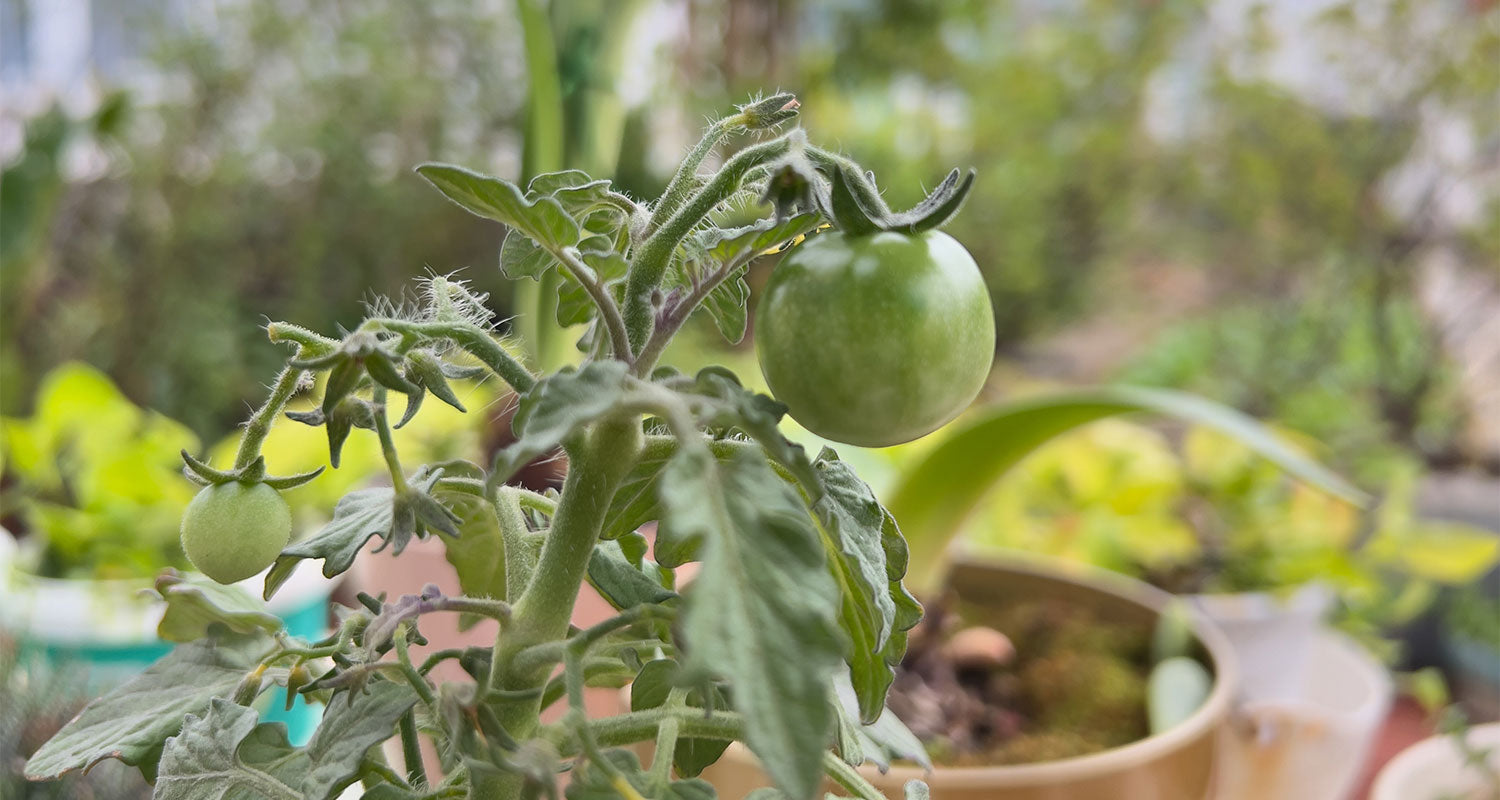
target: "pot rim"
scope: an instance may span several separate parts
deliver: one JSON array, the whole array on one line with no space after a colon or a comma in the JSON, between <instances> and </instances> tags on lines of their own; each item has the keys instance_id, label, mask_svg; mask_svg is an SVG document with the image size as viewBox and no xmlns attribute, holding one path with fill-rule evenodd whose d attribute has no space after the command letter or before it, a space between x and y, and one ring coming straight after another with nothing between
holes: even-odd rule
<instances>
[{"instance_id":1,"label":"pot rim","mask_svg":"<svg viewBox=\"0 0 1500 800\"><path fill-rule=\"evenodd\" d=\"M1029 764L973 767L936 767L931 771L911 766L893 766L882 775L870 763L859 768L863 774L875 773L884 784L923 780L931 784L958 787L983 786L1005 788L1086 779L1149 763L1209 734L1229 717L1239 682L1238 666L1227 638L1200 610L1190 607L1193 636L1202 644L1212 663L1214 682L1210 695L1190 717L1172 728L1122 746L1087 755ZM1096 567L1026 554L983 554L962 550L954 553L953 564L1026 574L1056 581L1080 584L1105 592L1159 614L1177 599L1171 594L1131 578Z\"/></svg>"}]
</instances>

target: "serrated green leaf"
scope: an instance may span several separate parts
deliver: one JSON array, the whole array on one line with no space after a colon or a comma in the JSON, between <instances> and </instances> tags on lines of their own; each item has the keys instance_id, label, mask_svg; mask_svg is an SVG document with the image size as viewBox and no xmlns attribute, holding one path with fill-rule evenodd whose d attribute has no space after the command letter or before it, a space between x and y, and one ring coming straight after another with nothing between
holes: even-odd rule
<instances>
[{"instance_id":1,"label":"serrated green leaf","mask_svg":"<svg viewBox=\"0 0 1500 800\"><path fill-rule=\"evenodd\" d=\"M831 675L840 658L840 634L834 620L838 602L837 591L825 567L822 544L802 501L772 470L761 455L748 450L720 463L702 446L682 448L663 471L660 487L665 529L680 540L702 540L705 561L688 597L682 627L689 649L689 666L729 679L735 707L746 717L746 739L778 786L795 797L811 797L822 775L822 757L831 733L833 714L826 700Z\"/></svg>"},{"instance_id":2,"label":"serrated green leaf","mask_svg":"<svg viewBox=\"0 0 1500 800\"><path fill-rule=\"evenodd\" d=\"M180 646L150 666L146 671L92 702L37 751L26 764L25 775L32 780L51 779L71 771L88 768L105 759L114 758L139 767L148 778L156 773L156 763L165 741L181 729L185 715L204 713L213 697L229 695L269 646L269 639L245 638L226 642L203 640Z\"/></svg>"},{"instance_id":3,"label":"serrated green leaf","mask_svg":"<svg viewBox=\"0 0 1500 800\"><path fill-rule=\"evenodd\" d=\"M767 250L784 244L815 229L820 222L820 215L805 212L778 222L773 219L765 219L744 228L724 232L719 236L703 241L708 256L723 264L727 264L760 254Z\"/></svg>"},{"instance_id":4,"label":"serrated green leaf","mask_svg":"<svg viewBox=\"0 0 1500 800\"><path fill-rule=\"evenodd\" d=\"M351 702L336 702L330 706L305 749L310 765L301 784L301 796L313 800L331 800L355 781L364 753L394 735L398 718L415 704L418 698L409 685L390 681L378 681L369 684L367 692L350 694Z\"/></svg>"},{"instance_id":5,"label":"serrated green leaf","mask_svg":"<svg viewBox=\"0 0 1500 800\"><path fill-rule=\"evenodd\" d=\"M630 560L621 543L635 538L644 542L644 538L636 532L620 540L605 540L597 543L587 569L587 580L599 594L616 609L622 610L646 603L662 603L677 597L676 593L663 585L657 565L647 560Z\"/></svg>"},{"instance_id":6,"label":"serrated green leaf","mask_svg":"<svg viewBox=\"0 0 1500 800\"><path fill-rule=\"evenodd\" d=\"M167 740L153 798L157 800L304 800L304 794L295 788L307 774L309 763L307 753L290 747L283 724L259 724L255 710L216 697L204 716L189 716L179 734Z\"/></svg>"},{"instance_id":7,"label":"serrated green leaf","mask_svg":"<svg viewBox=\"0 0 1500 800\"><path fill-rule=\"evenodd\" d=\"M898 573L893 581L889 572L883 532L888 515L868 486L831 450L825 450L814 464L821 480L822 496L813 506L827 556L829 569L840 592L840 623L850 644L846 657L858 701L859 719L866 724L874 721L884 708L886 696L902 653L886 653L886 647L895 628L896 602L893 592L904 593Z\"/></svg>"},{"instance_id":8,"label":"serrated green leaf","mask_svg":"<svg viewBox=\"0 0 1500 800\"><path fill-rule=\"evenodd\" d=\"M934 768L920 739L890 710L883 708L874 723L864 724L860 722L859 702L847 675L840 674L834 678L834 709L842 721L841 730L854 739L849 748L858 751L859 761L853 761L846 755L843 760L855 766L868 762L873 763L884 773L896 759L911 761L929 770Z\"/></svg>"},{"instance_id":9,"label":"serrated green leaf","mask_svg":"<svg viewBox=\"0 0 1500 800\"><path fill-rule=\"evenodd\" d=\"M322 575L331 578L348 570L362 547L373 537L391 538L395 522L395 490L389 486L352 491L336 504L333 519L311 538L293 543L284 549L265 580L265 598L269 598L279 587L299 560L312 558L323 560Z\"/></svg>"},{"instance_id":10,"label":"serrated green leaf","mask_svg":"<svg viewBox=\"0 0 1500 800\"><path fill-rule=\"evenodd\" d=\"M459 536L443 538L446 560L455 568L463 595L506 600L509 591L507 571L507 553L506 542L494 507L485 499L471 495L454 492L442 492L441 498L445 505L453 510L459 517ZM461 624L465 629L478 620L465 618Z\"/></svg>"},{"instance_id":11,"label":"serrated green leaf","mask_svg":"<svg viewBox=\"0 0 1500 800\"><path fill-rule=\"evenodd\" d=\"M558 263L555 257L518 229L511 229L502 240L500 252L500 266L503 275L512 280L518 280L524 278L539 279L549 270L554 268Z\"/></svg>"},{"instance_id":12,"label":"serrated green leaf","mask_svg":"<svg viewBox=\"0 0 1500 800\"><path fill-rule=\"evenodd\" d=\"M622 393L628 367L623 361L589 362L577 370L566 368L540 381L521 397L512 424L518 439L496 457L495 477L504 480L526 463L555 449L574 431L609 412Z\"/></svg>"},{"instance_id":13,"label":"serrated green leaf","mask_svg":"<svg viewBox=\"0 0 1500 800\"><path fill-rule=\"evenodd\" d=\"M451 200L476 215L501 222L521 232L545 248L556 250L578 244L581 232L578 224L555 199L543 196L529 201L517 186L507 181L452 165L424 164L416 170Z\"/></svg>"},{"instance_id":14,"label":"serrated green leaf","mask_svg":"<svg viewBox=\"0 0 1500 800\"><path fill-rule=\"evenodd\" d=\"M244 634L259 632L274 634L283 628L283 620L267 611L262 603L250 594L235 586L226 586L204 578L171 575L157 578L156 591L167 604L157 630L162 639L173 642L191 642L208 636L210 627L216 624L224 626L235 633Z\"/></svg>"},{"instance_id":15,"label":"serrated green leaf","mask_svg":"<svg viewBox=\"0 0 1500 800\"><path fill-rule=\"evenodd\" d=\"M596 180L582 170L573 169L538 174L529 181L526 188L526 194L529 199L552 195L562 189L587 186L591 184L599 183L608 184L607 180Z\"/></svg>"},{"instance_id":16,"label":"serrated green leaf","mask_svg":"<svg viewBox=\"0 0 1500 800\"><path fill-rule=\"evenodd\" d=\"M679 686L682 678L680 666L674 661L667 659L657 659L644 664L631 686L631 711L638 711L657 708L664 704L673 688ZM673 756L673 762L679 774L688 777L695 777L718 760L731 742L727 740L685 737L678 740ZM687 694L687 704L694 708L706 708L702 688L695 688ZM720 688L709 686L713 696L713 708L728 707L728 699Z\"/></svg>"},{"instance_id":17,"label":"serrated green leaf","mask_svg":"<svg viewBox=\"0 0 1500 800\"><path fill-rule=\"evenodd\" d=\"M632 533L643 525L660 518L657 481L670 455L655 455L638 459L621 483L614 496L601 533L601 539L614 540Z\"/></svg>"},{"instance_id":18,"label":"serrated green leaf","mask_svg":"<svg viewBox=\"0 0 1500 800\"><path fill-rule=\"evenodd\" d=\"M748 316L747 307L750 294L749 286L743 278L737 276L726 280L714 289L704 300L699 308L711 317L720 333L730 345L738 344L743 340L748 324Z\"/></svg>"}]
</instances>

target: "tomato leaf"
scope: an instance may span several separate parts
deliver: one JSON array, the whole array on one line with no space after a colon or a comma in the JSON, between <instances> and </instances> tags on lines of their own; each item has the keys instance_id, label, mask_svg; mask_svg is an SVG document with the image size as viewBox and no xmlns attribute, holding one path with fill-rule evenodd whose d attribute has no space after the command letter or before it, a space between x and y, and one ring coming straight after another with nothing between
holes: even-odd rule
<instances>
[{"instance_id":1,"label":"tomato leaf","mask_svg":"<svg viewBox=\"0 0 1500 800\"><path fill-rule=\"evenodd\" d=\"M794 797L811 797L819 782L833 716L826 699L831 675L840 658L840 634L834 619L838 593L824 565L823 547L800 498L774 473L761 455L748 450L727 461L717 462L705 447L693 446L682 448L663 471L660 488L664 517L658 536L658 551L664 534L680 543L701 540L705 562L688 595L682 625L689 651L688 668L728 678L735 707L746 717L746 739L777 785Z\"/></svg>"},{"instance_id":2,"label":"tomato leaf","mask_svg":"<svg viewBox=\"0 0 1500 800\"><path fill-rule=\"evenodd\" d=\"M455 568L462 593L468 596L507 599L507 547L494 507L485 499L468 494L456 492L442 492L442 501L459 516L459 536L443 538L446 560ZM465 626L474 620L464 619Z\"/></svg>"},{"instance_id":3,"label":"tomato leaf","mask_svg":"<svg viewBox=\"0 0 1500 800\"><path fill-rule=\"evenodd\" d=\"M518 187L508 181L474 172L458 166L429 163L418 167L417 172L451 200L475 215L501 222L530 238L543 247L555 250L575 245L580 241L580 227L557 200L550 197L527 198Z\"/></svg>"},{"instance_id":4,"label":"tomato leaf","mask_svg":"<svg viewBox=\"0 0 1500 800\"><path fill-rule=\"evenodd\" d=\"M641 552L645 549L644 537L637 533L631 533L619 540L605 540L597 543L587 568L587 579L600 595L615 608L621 610L645 603L657 604L676 598L677 594L663 584L659 568L655 563L641 557L632 558L621 545L627 543L638 544Z\"/></svg>"},{"instance_id":5,"label":"tomato leaf","mask_svg":"<svg viewBox=\"0 0 1500 800\"><path fill-rule=\"evenodd\" d=\"M204 716L188 716L179 734L166 741L154 795L157 800L302 800L304 793L292 787L300 785L309 768L309 759L305 752L292 748L287 740L285 726L280 724L259 724L255 710L215 697Z\"/></svg>"},{"instance_id":6,"label":"tomato leaf","mask_svg":"<svg viewBox=\"0 0 1500 800\"><path fill-rule=\"evenodd\" d=\"M88 704L80 713L31 756L25 767L26 777L36 780L56 778L73 770L86 769L110 757L138 767L149 779L154 775L164 742L182 728L184 715L205 712L212 698L230 694L268 647L268 639L257 637L222 641L205 639L178 647L127 682Z\"/></svg>"},{"instance_id":7,"label":"tomato leaf","mask_svg":"<svg viewBox=\"0 0 1500 800\"><path fill-rule=\"evenodd\" d=\"M360 549L373 537L379 536L390 539L395 522L395 490L388 486L353 491L338 501L332 520L311 538L290 544L282 551L265 579L264 596L268 600L289 576L297 561L310 558L324 560L323 575L330 578L348 571Z\"/></svg>"},{"instance_id":8,"label":"tomato leaf","mask_svg":"<svg viewBox=\"0 0 1500 800\"><path fill-rule=\"evenodd\" d=\"M505 480L524 464L555 449L575 430L609 412L620 396L628 367L624 362L612 361L589 362L578 369L566 368L542 380L521 396L513 424L517 440L498 454L492 479Z\"/></svg>"},{"instance_id":9,"label":"tomato leaf","mask_svg":"<svg viewBox=\"0 0 1500 800\"><path fill-rule=\"evenodd\" d=\"M669 659L658 659L645 663L631 685L631 711L639 711L660 707L665 703L671 690L684 683L680 664ZM678 740L673 756L673 762L679 774L688 777L696 777L720 758L731 742L726 740L685 737ZM713 707L724 708L730 704L728 698L722 690L709 684L707 688L712 693ZM703 688L695 688L687 694L687 704L694 708L704 708Z\"/></svg>"},{"instance_id":10,"label":"tomato leaf","mask_svg":"<svg viewBox=\"0 0 1500 800\"><path fill-rule=\"evenodd\" d=\"M184 643L206 638L212 625L219 624L238 634L261 632L272 635L283 628L283 620L268 612L256 597L235 586L227 586L206 579L170 573L157 578L155 590L167 604L157 630L162 640Z\"/></svg>"},{"instance_id":11,"label":"tomato leaf","mask_svg":"<svg viewBox=\"0 0 1500 800\"><path fill-rule=\"evenodd\" d=\"M850 643L846 656L858 705L858 716L863 723L873 723L884 709L886 695L905 650L905 633L921 619L921 606L902 585L907 557L904 541L890 514L880 505L872 490L830 449L825 449L814 464L818 473L822 495L812 506L827 555L828 568L840 593L839 622Z\"/></svg>"},{"instance_id":12,"label":"tomato leaf","mask_svg":"<svg viewBox=\"0 0 1500 800\"><path fill-rule=\"evenodd\" d=\"M729 344L739 344L743 339L748 326L748 316L747 307L750 294L749 284L742 277L736 276L727 279L712 291L704 300L699 309L710 316L719 332Z\"/></svg>"},{"instance_id":13,"label":"tomato leaf","mask_svg":"<svg viewBox=\"0 0 1500 800\"><path fill-rule=\"evenodd\" d=\"M377 681L369 684L365 693L349 693L349 702L332 702L305 749L312 764L301 784L302 796L319 800L332 800L355 781L365 752L392 736L399 718L417 702L417 696L408 684L389 681Z\"/></svg>"}]
</instances>

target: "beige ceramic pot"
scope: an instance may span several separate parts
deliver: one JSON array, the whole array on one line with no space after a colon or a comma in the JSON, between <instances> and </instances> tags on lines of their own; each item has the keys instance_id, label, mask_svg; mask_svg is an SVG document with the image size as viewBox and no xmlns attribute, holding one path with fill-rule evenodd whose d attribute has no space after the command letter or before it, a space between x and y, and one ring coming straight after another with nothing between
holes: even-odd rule
<instances>
[{"instance_id":1,"label":"beige ceramic pot","mask_svg":"<svg viewBox=\"0 0 1500 800\"><path fill-rule=\"evenodd\" d=\"M1213 796L1216 768L1238 681L1234 656L1223 634L1201 617L1193 621L1193 631L1207 652L1216 681L1208 699L1194 715L1173 729L1115 749L1077 758L1015 766L938 768L930 775L915 767L894 767L884 776L867 765L860 772L892 800L903 798L902 787L910 780L923 779L930 785L932 800L1206 800ZM960 556L949 574L948 585L960 599L978 604L1000 606L1025 599L1059 598L1087 607L1102 620L1134 625L1152 625L1173 596L1128 578L1087 567L1007 558L1001 560ZM752 789L770 784L749 751L736 744L702 776L717 786L721 797L743 797Z\"/></svg>"}]
</instances>

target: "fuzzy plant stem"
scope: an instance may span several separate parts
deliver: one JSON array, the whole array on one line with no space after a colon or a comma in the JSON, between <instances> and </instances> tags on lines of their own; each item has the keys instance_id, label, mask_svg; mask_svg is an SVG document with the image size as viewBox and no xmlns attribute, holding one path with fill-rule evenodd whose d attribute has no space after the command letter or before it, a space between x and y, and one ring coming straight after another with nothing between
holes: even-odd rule
<instances>
[{"instance_id":1,"label":"fuzzy plant stem","mask_svg":"<svg viewBox=\"0 0 1500 800\"><path fill-rule=\"evenodd\" d=\"M274 423L296 391L304 373L303 369L287 366L282 371L273 385L270 395L262 406L255 412L247 423L241 437L234 465L235 470L247 467L259 457L262 446Z\"/></svg>"},{"instance_id":2,"label":"fuzzy plant stem","mask_svg":"<svg viewBox=\"0 0 1500 800\"><path fill-rule=\"evenodd\" d=\"M744 149L728 160L706 185L688 199L683 207L647 238L633 258L626 281L624 320L632 350L637 351L643 347L652 331L655 311L653 300L676 248L713 209L733 195L750 169L784 155L790 146L786 135Z\"/></svg>"}]
</instances>

